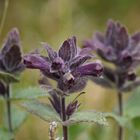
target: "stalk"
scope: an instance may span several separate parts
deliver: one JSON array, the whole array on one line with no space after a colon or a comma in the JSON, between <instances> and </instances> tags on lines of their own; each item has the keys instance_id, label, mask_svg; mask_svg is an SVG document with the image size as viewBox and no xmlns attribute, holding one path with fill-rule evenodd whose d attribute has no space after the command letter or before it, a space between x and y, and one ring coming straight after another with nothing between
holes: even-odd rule
<instances>
[{"instance_id":1,"label":"stalk","mask_svg":"<svg viewBox=\"0 0 140 140\"><path fill-rule=\"evenodd\" d=\"M11 102L10 97L11 89L10 91L10 86L8 83L7 88L7 92L6 96L7 94L6 101L7 115L7 117L8 121L7 119L8 124L8 128L10 133L13 134L12 121L11 108ZM14 140L14 139L12 136L10 140Z\"/></svg>"},{"instance_id":2,"label":"stalk","mask_svg":"<svg viewBox=\"0 0 140 140\"><path fill-rule=\"evenodd\" d=\"M123 96L122 92L119 91L118 94L118 112L120 116L123 116ZM118 140L123 140L123 127L122 126L118 126Z\"/></svg>"},{"instance_id":3,"label":"stalk","mask_svg":"<svg viewBox=\"0 0 140 140\"><path fill-rule=\"evenodd\" d=\"M66 121L67 119L66 115L66 111L64 110L66 110L65 103L65 97L62 97L61 102L61 107L62 111L61 114L62 112L61 116L63 121ZM68 127L63 125L62 127L63 129L63 136L64 140L68 140Z\"/></svg>"}]
</instances>

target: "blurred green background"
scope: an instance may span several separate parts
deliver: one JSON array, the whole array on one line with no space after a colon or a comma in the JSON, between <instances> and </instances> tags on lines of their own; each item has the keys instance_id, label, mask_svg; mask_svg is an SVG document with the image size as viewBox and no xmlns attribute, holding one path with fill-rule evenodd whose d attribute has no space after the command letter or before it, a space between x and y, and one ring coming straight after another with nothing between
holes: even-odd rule
<instances>
[{"instance_id":1,"label":"blurred green background","mask_svg":"<svg viewBox=\"0 0 140 140\"><path fill-rule=\"evenodd\" d=\"M140 0L9 0L9 5L6 18L3 30L0 39L1 45L7 33L12 27L16 27L20 30L23 49L23 51L25 54L30 51L35 49L41 47L41 42L47 42L55 48L58 48L64 40L73 35L77 36L79 47L83 40L91 37L94 32L98 30L103 31L105 30L107 20L111 18L111 19L118 20L129 28L129 33L134 32L140 29ZM85 90L87 94L80 97L82 104L81 109L94 109L98 111L112 111L116 103L116 99L115 91L101 88L101 87L89 82ZM71 129L71 140L102 140L106 138L108 140L115 140L116 130L117 125L110 126L104 129L103 126L91 126L85 124L81 126L79 125L73 126ZM30 116L19 130L16 140L48 140L48 124L36 117L30 115ZM21 78L21 82L14 87L17 88L26 87L30 85L36 85L40 75L38 71L26 70ZM0 0L0 22L2 17L4 8L4 0Z\"/></svg>"}]
</instances>

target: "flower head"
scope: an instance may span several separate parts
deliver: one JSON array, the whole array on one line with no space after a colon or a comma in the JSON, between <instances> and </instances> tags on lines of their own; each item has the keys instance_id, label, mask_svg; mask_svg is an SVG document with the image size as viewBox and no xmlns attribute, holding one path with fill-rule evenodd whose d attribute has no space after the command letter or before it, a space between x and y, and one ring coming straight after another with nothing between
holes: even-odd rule
<instances>
[{"instance_id":1,"label":"flower head","mask_svg":"<svg viewBox=\"0 0 140 140\"><path fill-rule=\"evenodd\" d=\"M8 37L7 37L2 49L1 48L0 57L0 70L6 72L13 74L19 74L22 70L23 72L24 67L24 64L22 62L22 56L20 43L19 34L18 30L15 28L13 29L9 32Z\"/></svg>"},{"instance_id":2,"label":"flower head","mask_svg":"<svg viewBox=\"0 0 140 140\"><path fill-rule=\"evenodd\" d=\"M47 45L45 45L45 50L47 51L48 55L49 56L42 56L41 54L37 53L33 53L29 54L24 57L24 62L27 68L38 69L43 73L43 75L47 77L57 81L58 85L58 88L62 90L63 92L68 93L78 91L84 88L86 84L86 77L89 76L100 76L103 70L102 64L98 63L87 63L87 60L91 59L94 56L90 54L88 49L81 49L76 46L76 39L77 38L73 37L72 38L65 40L58 51L59 52L54 51L52 48Z\"/></svg>"},{"instance_id":3,"label":"flower head","mask_svg":"<svg viewBox=\"0 0 140 140\"><path fill-rule=\"evenodd\" d=\"M128 80L135 80L136 76L135 73L135 69L140 59L140 32L136 33L131 36L129 36L127 31L125 27L119 23L111 20L109 20L106 32L104 33L106 34L99 33L99 32L95 34L94 38L86 41L84 43L84 47L89 48L92 50L95 50L102 59L115 65L115 71L114 69L112 73L108 68L105 67L105 71L104 72L105 76L110 79L111 76L111 81L113 78L115 83L115 74L118 75L119 78L118 78L120 85L123 85L124 82ZM107 72L107 76L106 74ZM108 76L109 74L109 78Z\"/></svg>"}]
</instances>

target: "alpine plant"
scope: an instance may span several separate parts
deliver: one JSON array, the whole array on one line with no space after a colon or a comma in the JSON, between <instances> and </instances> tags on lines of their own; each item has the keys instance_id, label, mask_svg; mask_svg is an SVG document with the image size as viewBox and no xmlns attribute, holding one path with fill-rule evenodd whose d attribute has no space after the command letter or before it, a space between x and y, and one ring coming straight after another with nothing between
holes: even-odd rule
<instances>
[{"instance_id":1,"label":"alpine plant","mask_svg":"<svg viewBox=\"0 0 140 140\"><path fill-rule=\"evenodd\" d=\"M85 48L81 49L82 48L77 47L76 41L76 37L72 37L64 41L58 51L53 50L48 44L44 44L44 51L48 52L47 53L47 56L41 55L40 51L36 51L26 55L24 58L24 64L25 64L27 68L34 69L38 69L42 73L43 77L39 82L42 86L47 87L49 94L50 92L50 97L49 99L52 105L58 114L59 114L63 121L68 120L71 115L77 110L80 105L80 104L77 99L77 98L71 102L67 105L65 105L65 97L72 94L73 93L82 91L86 85L88 78L91 76L97 77L101 75L103 71L103 67L101 63L94 61L96 62L89 62L89 59L90 60L95 57L95 56L90 53L89 49ZM57 88L53 88L51 84L49 83L48 78L54 80L57 84ZM67 135L67 127L63 125L64 140L67 140L68 136Z\"/></svg>"},{"instance_id":2,"label":"alpine plant","mask_svg":"<svg viewBox=\"0 0 140 140\"><path fill-rule=\"evenodd\" d=\"M8 34L7 38L6 38L1 50L0 51L0 94L4 99L6 104L7 118L8 127L9 131L12 135L13 136L9 139L12 140L14 140L14 133L12 121L11 98L11 92L10 88L11 84L18 81L17 78L21 73L24 69L25 67L23 63L22 54L21 46L20 41L19 33L18 29L14 28L8 33Z\"/></svg>"},{"instance_id":3,"label":"alpine plant","mask_svg":"<svg viewBox=\"0 0 140 140\"><path fill-rule=\"evenodd\" d=\"M138 65L140 62L140 32L135 33L130 36L127 31L126 27L117 22L110 20L109 19L106 32L104 33L97 32L92 39L86 40L84 43L84 48L87 48L96 51L97 54L106 62L107 62L104 66L103 78L101 79L92 78L93 81L103 86L107 87L114 88L117 90L119 114L121 117L123 114L123 97L122 92L126 91L130 91L139 85L140 85L140 79L136 74L136 69ZM119 127L118 139L121 140L123 139L123 128ZM112 64L113 65L108 65L108 63Z\"/></svg>"}]
</instances>

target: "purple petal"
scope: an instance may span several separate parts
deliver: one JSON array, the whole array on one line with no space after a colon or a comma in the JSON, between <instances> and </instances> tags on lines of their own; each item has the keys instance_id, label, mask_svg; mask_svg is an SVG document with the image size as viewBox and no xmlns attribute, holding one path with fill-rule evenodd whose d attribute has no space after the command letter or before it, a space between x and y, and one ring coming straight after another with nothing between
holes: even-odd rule
<instances>
[{"instance_id":1,"label":"purple petal","mask_svg":"<svg viewBox=\"0 0 140 140\"><path fill-rule=\"evenodd\" d=\"M91 57L90 55L85 55L87 56L78 56L73 59L70 64L70 68L72 69L76 68L81 65L88 60L92 58Z\"/></svg>"},{"instance_id":2,"label":"purple petal","mask_svg":"<svg viewBox=\"0 0 140 140\"><path fill-rule=\"evenodd\" d=\"M76 41L76 37L74 35L72 38L68 39L69 45L70 43L71 54L71 58L75 57L77 53Z\"/></svg>"},{"instance_id":3,"label":"purple petal","mask_svg":"<svg viewBox=\"0 0 140 140\"><path fill-rule=\"evenodd\" d=\"M20 47L19 43L20 44L19 32L17 28L13 28L8 34L7 38L5 42L1 51L2 54L4 54L14 45L18 46L19 47Z\"/></svg>"},{"instance_id":4,"label":"purple petal","mask_svg":"<svg viewBox=\"0 0 140 140\"><path fill-rule=\"evenodd\" d=\"M15 69L19 70L17 68L21 62L22 65L21 60L22 62L21 52L19 46L13 45L15 46L12 46L6 53L5 51L5 55L3 57L2 61L6 71L9 72L15 72Z\"/></svg>"},{"instance_id":5,"label":"purple petal","mask_svg":"<svg viewBox=\"0 0 140 140\"><path fill-rule=\"evenodd\" d=\"M110 45L110 41L114 41L114 32L116 31L115 27L115 23L111 20L109 20L108 23L106 32L105 36L107 40L106 40L108 45L109 43Z\"/></svg>"},{"instance_id":6,"label":"purple petal","mask_svg":"<svg viewBox=\"0 0 140 140\"><path fill-rule=\"evenodd\" d=\"M67 40L65 41L64 42L60 48L59 51L59 56L65 61L69 61L71 57L71 50L69 42Z\"/></svg>"},{"instance_id":7,"label":"purple petal","mask_svg":"<svg viewBox=\"0 0 140 140\"><path fill-rule=\"evenodd\" d=\"M86 56L85 55L91 56L93 59L95 56L93 53L93 49L88 47L87 48L83 48L79 50L78 55L82 56L82 55Z\"/></svg>"},{"instance_id":8,"label":"purple petal","mask_svg":"<svg viewBox=\"0 0 140 140\"><path fill-rule=\"evenodd\" d=\"M119 32L118 35L118 44L117 42L118 46L118 48L119 46L121 50L127 47L128 45L129 38L127 32L126 28L125 27L121 27Z\"/></svg>"},{"instance_id":9,"label":"purple petal","mask_svg":"<svg viewBox=\"0 0 140 140\"><path fill-rule=\"evenodd\" d=\"M27 68L38 69L43 70L46 69L44 70L49 70L49 67L50 63L48 62L40 56L39 55L31 54L24 57L24 63Z\"/></svg>"},{"instance_id":10,"label":"purple petal","mask_svg":"<svg viewBox=\"0 0 140 140\"><path fill-rule=\"evenodd\" d=\"M90 63L79 67L77 70L78 74L79 72L81 76L100 76L102 74L103 70L103 66L99 63Z\"/></svg>"},{"instance_id":11,"label":"purple petal","mask_svg":"<svg viewBox=\"0 0 140 140\"><path fill-rule=\"evenodd\" d=\"M83 41L82 48L89 48L92 49L90 48L94 49L93 40L92 39L88 39L88 40Z\"/></svg>"},{"instance_id":12,"label":"purple petal","mask_svg":"<svg viewBox=\"0 0 140 140\"><path fill-rule=\"evenodd\" d=\"M22 56L20 44L19 33L17 29L15 28L14 28L9 32L6 42L5 41L4 45L1 51L1 61L5 71L13 73L17 73L21 72L24 68L24 66L22 62Z\"/></svg>"},{"instance_id":13,"label":"purple petal","mask_svg":"<svg viewBox=\"0 0 140 140\"><path fill-rule=\"evenodd\" d=\"M57 53L56 52L52 50L52 47L51 49L47 43L45 46L44 46L48 53L48 55L51 61L53 61L53 58L54 60L57 56Z\"/></svg>"},{"instance_id":14,"label":"purple petal","mask_svg":"<svg viewBox=\"0 0 140 140\"><path fill-rule=\"evenodd\" d=\"M64 42L60 48L59 51L59 55L64 61L68 61L76 56L77 52L76 43L76 38L74 37L70 39L68 39L65 41Z\"/></svg>"},{"instance_id":15,"label":"purple petal","mask_svg":"<svg viewBox=\"0 0 140 140\"><path fill-rule=\"evenodd\" d=\"M140 41L140 32L135 33L134 36L133 34L131 38L133 42L133 44L134 42L136 46Z\"/></svg>"},{"instance_id":16,"label":"purple petal","mask_svg":"<svg viewBox=\"0 0 140 140\"><path fill-rule=\"evenodd\" d=\"M97 31L95 35L96 37L100 42L104 43L105 39L102 33L98 32Z\"/></svg>"}]
</instances>

